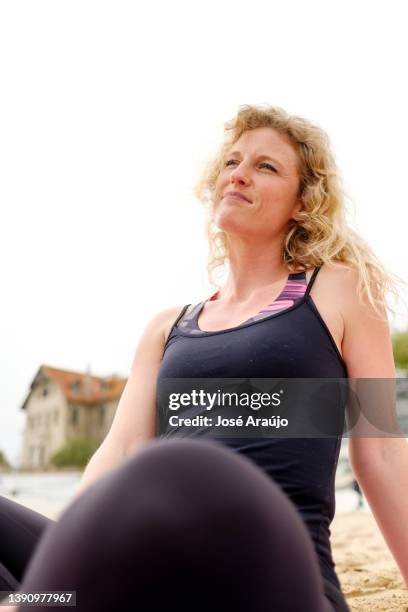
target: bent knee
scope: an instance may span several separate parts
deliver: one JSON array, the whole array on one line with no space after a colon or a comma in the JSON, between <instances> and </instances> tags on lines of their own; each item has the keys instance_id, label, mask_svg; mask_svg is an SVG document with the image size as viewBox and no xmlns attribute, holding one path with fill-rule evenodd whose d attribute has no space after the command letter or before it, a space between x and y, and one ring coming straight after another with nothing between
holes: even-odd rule
<instances>
[{"instance_id":1,"label":"bent knee","mask_svg":"<svg viewBox=\"0 0 408 612\"><path fill-rule=\"evenodd\" d=\"M198 505L205 497L207 505L221 506L244 507L256 504L258 500L262 500L267 504L286 509L290 502L276 483L251 461L214 440L175 438L154 440L124 463L122 476L129 486L139 486L142 481L149 489L155 485L159 487L163 495L170 496L174 499L177 495L181 500L188 501L190 506Z\"/></svg>"}]
</instances>

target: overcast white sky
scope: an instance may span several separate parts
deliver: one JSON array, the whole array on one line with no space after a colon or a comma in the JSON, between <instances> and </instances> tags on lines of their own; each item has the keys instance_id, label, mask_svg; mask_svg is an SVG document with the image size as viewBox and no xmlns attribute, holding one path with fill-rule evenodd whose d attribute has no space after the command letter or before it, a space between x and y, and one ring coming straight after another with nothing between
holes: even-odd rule
<instances>
[{"instance_id":1,"label":"overcast white sky","mask_svg":"<svg viewBox=\"0 0 408 612\"><path fill-rule=\"evenodd\" d=\"M287 1L283 2L227 0L214 4L163 0L152 3L88 1L8 1L0 3L0 196L1 200L0 253L2 265L1 334L1 412L0 447L12 461L17 461L25 418L20 408L40 364L83 371L89 363L94 374L127 376L138 337L152 315L168 306L199 301L208 295L205 273L206 249L203 212L191 193L199 168L220 138L223 122L233 116L241 104L267 102L314 120L329 133L347 191L353 203L354 227L363 235L389 270L407 279L407 146L408 136L406 72L407 42L403 2ZM402 328L407 322L401 316L393 325Z\"/></svg>"}]
</instances>

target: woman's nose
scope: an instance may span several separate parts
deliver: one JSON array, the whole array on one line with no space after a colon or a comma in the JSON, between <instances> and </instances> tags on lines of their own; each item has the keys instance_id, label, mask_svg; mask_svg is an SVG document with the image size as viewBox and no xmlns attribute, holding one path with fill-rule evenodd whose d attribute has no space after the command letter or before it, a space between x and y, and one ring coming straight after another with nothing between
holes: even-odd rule
<instances>
[{"instance_id":1,"label":"woman's nose","mask_svg":"<svg viewBox=\"0 0 408 612\"><path fill-rule=\"evenodd\" d=\"M240 167L238 167L232 171L230 175L230 182L233 184L247 184L248 182L248 178L246 174L244 169Z\"/></svg>"}]
</instances>

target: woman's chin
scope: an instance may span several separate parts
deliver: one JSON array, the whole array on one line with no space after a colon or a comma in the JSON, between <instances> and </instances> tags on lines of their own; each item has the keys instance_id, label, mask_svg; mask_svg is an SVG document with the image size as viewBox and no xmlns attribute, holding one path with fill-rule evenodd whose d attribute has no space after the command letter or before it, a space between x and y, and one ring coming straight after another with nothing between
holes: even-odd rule
<instances>
[{"instance_id":1,"label":"woman's chin","mask_svg":"<svg viewBox=\"0 0 408 612\"><path fill-rule=\"evenodd\" d=\"M245 221L241 216L236 214L236 210L232 215L229 211L224 213L224 210L223 213L215 216L214 221L215 225L221 230L229 234L248 234L248 220L245 224Z\"/></svg>"},{"instance_id":2,"label":"woman's chin","mask_svg":"<svg viewBox=\"0 0 408 612\"><path fill-rule=\"evenodd\" d=\"M217 228L227 234L231 236L248 236L248 228L246 228L242 225L235 224L231 223L224 223L220 224L216 223Z\"/></svg>"}]
</instances>

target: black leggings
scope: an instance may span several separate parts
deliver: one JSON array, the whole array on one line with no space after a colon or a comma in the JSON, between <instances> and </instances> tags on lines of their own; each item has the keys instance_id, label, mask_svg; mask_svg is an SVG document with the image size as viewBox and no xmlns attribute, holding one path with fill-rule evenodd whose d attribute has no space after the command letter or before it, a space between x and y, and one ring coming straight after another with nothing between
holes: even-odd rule
<instances>
[{"instance_id":1,"label":"black leggings","mask_svg":"<svg viewBox=\"0 0 408 612\"><path fill-rule=\"evenodd\" d=\"M323 592L323 583L316 554L308 531L292 503L276 484L251 462L212 441L173 439L153 441L94 483L77 499L68 506L56 522L0 496L0 590L19 590L23 592L58 590L76 590L77 610L84 612L151 610L181 611L288 612L330 612L349 609L346 604L330 602ZM31 611L28 606L20 606L18 610Z\"/></svg>"}]
</instances>

